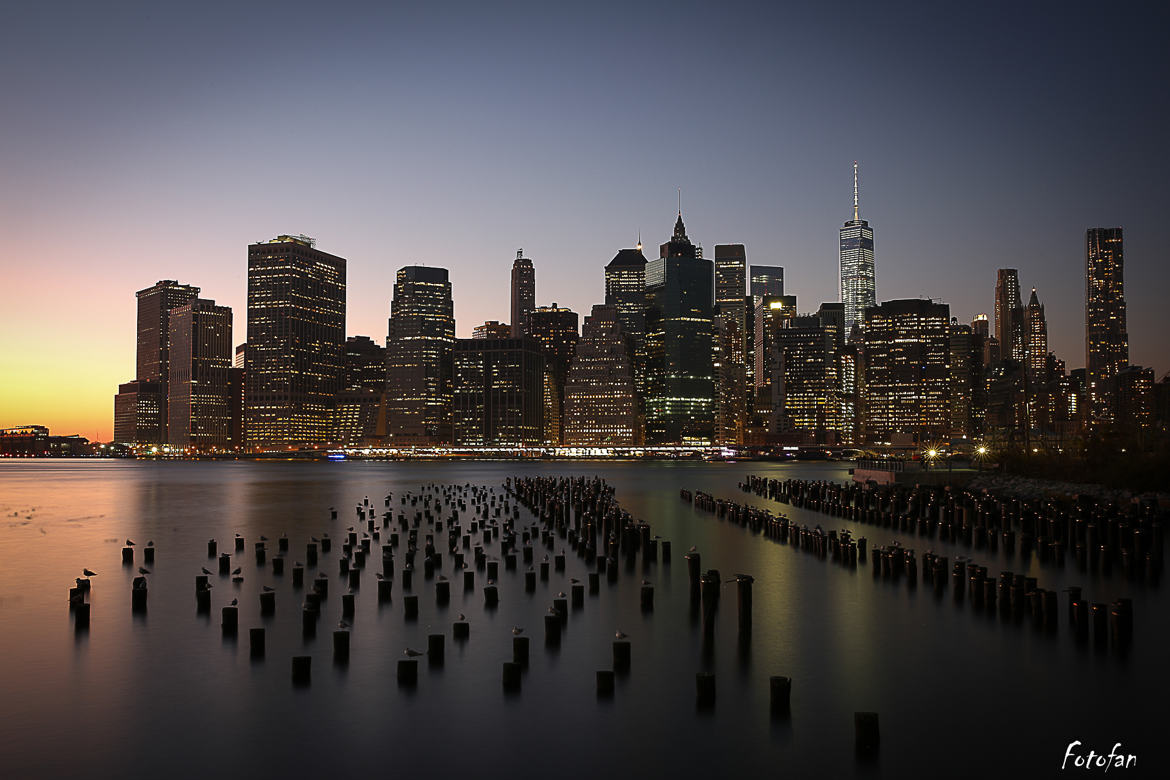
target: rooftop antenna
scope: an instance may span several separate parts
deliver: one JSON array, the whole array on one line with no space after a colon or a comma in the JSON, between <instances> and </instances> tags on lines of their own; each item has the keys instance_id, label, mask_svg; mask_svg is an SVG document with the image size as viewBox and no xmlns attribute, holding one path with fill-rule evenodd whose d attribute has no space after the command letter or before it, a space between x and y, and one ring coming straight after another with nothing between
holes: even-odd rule
<instances>
[{"instance_id":1,"label":"rooftop antenna","mask_svg":"<svg viewBox=\"0 0 1170 780\"><path fill-rule=\"evenodd\" d=\"M640 237L640 227L637 232L638 236L637 240L636 249L639 251L641 251L643 247Z\"/></svg>"},{"instance_id":2,"label":"rooftop antenna","mask_svg":"<svg viewBox=\"0 0 1170 780\"><path fill-rule=\"evenodd\" d=\"M681 218L681 188L679 188L678 191L678 213Z\"/></svg>"},{"instance_id":3,"label":"rooftop antenna","mask_svg":"<svg viewBox=\"0 0 1170 780\"><path fill-rule=\"evenodd\" d=\"M858 163L855 159L853 163L853 208L854 214L853 221L859 221L859 209L858 186Z\"/></svg>"},{"instance_id":4,"label":"rooftop antenna","mask_svg":"<svg viewBox=\"0 0 1170 780\"><path fill-rule=\"evenodd\" d=\"M522 248L517 250L517 255L516 259L518 260L523 259L523 252Z\"/></svg>"}]
</instances>

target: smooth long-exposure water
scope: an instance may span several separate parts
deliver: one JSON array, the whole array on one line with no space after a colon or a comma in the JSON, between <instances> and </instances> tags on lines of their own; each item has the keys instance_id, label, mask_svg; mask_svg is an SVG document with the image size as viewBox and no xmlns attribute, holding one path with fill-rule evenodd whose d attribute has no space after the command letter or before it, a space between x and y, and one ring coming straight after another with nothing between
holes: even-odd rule
<instances>
[{"instance_id":1,"label":"smooth long-exposure water","mask_svg":"<svg viewBox=\"0 0 1170 780\"><path fill-rule=\"evenodd\" d=\"M738 491L745 475L846 480L839 464L689 463L498 463L11 461L0 468L0 777L464 776L468 777L1007 776L1058 775L1068 742L1107 752L1116 742L1138 757L1138 771L1161 774L1162 704L1168 685L1166 600L1159 589L957 546L805 511ZM509 475L600 475L614 486L621 505L673 543L673 564L638 565L571 612L559 650L545 650L542 620L555 594L592 569L568 549L568 567L526 594L522 571L500 568L498 609L483 609L483 571L469 593L445 554L442 572L451 578L451 604L440 608L419 564L412 592L419 595L418 621L406 622L398 577L391 603L379 605L373 574L381 565L376 542L356 600L349 663L334 665L330 635L341 616L340 542L365 496L381 518L385 494L418 491L425 483L502 485ZM784 513L798 522L867 536L872 546L900 539L905 547L974 557L991 571L1025 571L1048 590L1079 583L1093 602L1132 596L1136 620L1132 651L1124 658L1073 642L1062 593L1060 629L1054 636L934 597L929 588L873 578L867 565L851 571L715 518L678 499L681 486ZM724 585L711 663L704 663L699 624L690 616L685 553L693 544L702 554L703 568L754 575L754 629L746 647L737 639L735 583ZM289 564L302 559L309 536L331 535L335 548L319 558L331 584L315 640L301 637L301 601L289 571L276 577L270 562L281 534L290 536ZM432 670L421 657L417 688L399 688L394 670L406 647L425 649L429 633L447 634L445 665ZM632 642L632 668L609 701L595 695L595 672L612 665L611 643L618 629ZM519 695L504 695L500 666L511 659L514 625L531 637L531 659ZM854 711L879 712L882 744L876 762L858 763L854 751ZM91 628L75 634L66 595L84 566L93 569ZM156 546L146 614L131 614L131 585L148 539ZM769 717L769 675L792 677L790 718ZM706 668L716 674L717 702L712 712L696 710L695 673ZM204 565L214 571L211 615L197 615L193 579ZM212 537L244 572L236 586L206 556ZM311 686L294 688L289 677L292 655L313 655ZM236 597L240 603L238 639L222 636L219 609ZM249 658L248 627L267 627L267 657ZM266 584L276 590L276 615L262 618L257 595ZM450 627L460 612L470 621L471 639L454 643ZM640 579L655 584L654 612L639 609ZM139 544L134 567L121 566L120 551L127 537ZM257 567L252 544L267 535L269 565ZM236 532L248 541L242 554L231 547Z\"/></svg>"}]
</instances>

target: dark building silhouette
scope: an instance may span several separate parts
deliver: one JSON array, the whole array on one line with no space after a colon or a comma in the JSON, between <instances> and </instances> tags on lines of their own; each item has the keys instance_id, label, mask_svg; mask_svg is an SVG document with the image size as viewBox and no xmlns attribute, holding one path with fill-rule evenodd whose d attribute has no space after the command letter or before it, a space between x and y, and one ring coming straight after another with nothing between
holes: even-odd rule
<instances>
[{"instance_id":1,"label":"dark building silhouette","mask_svg":"<svg viewBox=\"0 0 1170 780\"><path fill-rule=\"evenodd\" d=\"M563 407L565 382L579 337L578 330L579 315L571 309L560 307L555 302L549 307L538 307L529 314L529 335L538 342L545 356L546 378L545 419L547 442L554 444L561 443L563 436L562 411Z\"/></svg>"},{"instance_id":2,"label":"dark building silhouette","mask_svg":"<svg viewBox=\"0 0 1170 780\"><path fill-rule=\"evenodd\" d=\"M248 247L248 306L245 378L245 435L249 450L283 449L326 445L330 439L331 421L330 407L341 382L346 306L346 259L318 250L313 238L283 235Z\"/></svg>"},{"instance_id":3,"label":"dark building silhouette","mask_svg":"<svg viewBox=\"0 0 1170 780\"><path fill-rule=\"evenodd\" d=\"M1124 254L1122 228L1090 228L1086 235L1086 376L1088 399L1088 422L1091 427L1112 423L1116 412L1116 397L1110 391L1109 380L1125 369L1129 364L1126 302L1124 294Z\"/></svg>"},{"instance_id":4,"label":"dark building silhouette","mask_svg":"<svg viewBox=\"0 0 1170 780\"><path fill-rule=\"evenodd\" d=\"M472 338L478 339L497 338L511 338L511 326L506 323L502 323L498 321L487 321L481 325L478 325L473 328L473 333Z\"/></svg>"},{"instance_id":5,"label":"dark building silhouette","mask_svg":"<svg viewBox=\"0 0 1170 780\"><path fill-rule=\"evenodd\" d=\"M995 296L995 334L1000 346L1001 358L1021 362L1026 360L1026 341L1024 333L1024 311L1022 307L1017 269L998 269Z\"/></svg>"},{"instance_id":6,"label":"dark building silhouette","mask_svg":"<svg viewBox=\"0 0 1170 780\"><path fill-rule=\"evenodd\" d=\"M386 349L365 335L347 337L344 345L343 358L342 389L365 389L380 392L384 391L387 379L387 360Z\"/></svg>"},{"instance_id":7,"label":"dark building silhouette","mask_svg":"<svg viewBox=\"0 0 1170 780\"><path fill-rule=\"evenodd\" d=\"M595 305L587 316L567 375L563 410L564 430L564 444L574 446L629 446L639 444L637 402L627 340L622 332L616 306Z\"/></svg>"},{"instance_id":8,"label":"dark building silhouette","mask_svg":"<svg viewBox=\"0 0 1170 780\"><path fill-rule=\"evenodd\" d=\"M533 339L526 337L503 339L457 339L454 349L454 388L453 419L455 446L497 446L538 445L544 442L545 359L539 344Z\"/></svg>"},{"instance_id":9,"label":"dark building silhouette","mask_svg":"<svg viewBox=\"0 0 1170 780\"><path fill-rule=\"evenodd\" d=\"M387 400L387 430L391 444L399 446L426 446L450 443L452 439L452 352L455 340L452 288L446 269L420 266L406 266L398 270L389 320L387 344L388 377L386 386Z\"/></svg>"},{"instance_id":10,"label":"dark building silhouette","mask_svg":"<svg viewBox=\"0 0 1170 780\"><path fill-rule=\"evenodd\" d=\"M231 447L233 401L229 376L233 359L232 334L232 312L229 307L216 305L214 300L196 299L172 310L169 318L170 342L168 404L168 441L171 446L201 450Z\"/></svg>"},{"instance_id":11,"label":"dark building silhouette","mask_svg":"<svg viewBox=\"0 0 1170 780\"><path fill-rule=\"evenodd\" d=\"M646 264L647 317L646 322L647 385L645 410L647 444L709 443L714 439L715 403L713 298L713 265L688 238L680 212L671 239L660 246L660 257Z\"/></svg>"},{"instance_id":12,"label":"dark building silhouette","mask_svg":"<svg viewBox=\"0 0 1170 780\"><path fill-rule=\"evenodd\" d=\"M152 286L137 292L137 338L136 379L145 382L158 382L161 389L159 410L160 418L157 440L147 441L143 440L139 443L164 443L168 441L167 430L168 421L167 400L169 377L169 315L172 310L197 298L200 292L200 287L181 284L174 280L161 280Z\"/></svg>"},{"instance_id":13,"label":"dark building silhouette","mask_svg":"<svg viewBox=\"0 0 1170 780\"><path fill-rule=\"evenodd\" d=\"M784 268L779 266L753 265L750 268L750 284L748 293L753 299L752 306L756 305L759 299L765 296L784 296Z\"/></svg>"},{"instance_id":14,"label":"dark building silhouette","mask_svg":"<svg viewBox=\"0 0 1170 780\"><path fill-rule=\"evenodd\" d=\"M523 249L517 251L517 255L511 271L511 336L516 338L526 335L527 319L529 314L535 307L535 271L531 260L523 257Z\"/></svg>"}]
</instances>

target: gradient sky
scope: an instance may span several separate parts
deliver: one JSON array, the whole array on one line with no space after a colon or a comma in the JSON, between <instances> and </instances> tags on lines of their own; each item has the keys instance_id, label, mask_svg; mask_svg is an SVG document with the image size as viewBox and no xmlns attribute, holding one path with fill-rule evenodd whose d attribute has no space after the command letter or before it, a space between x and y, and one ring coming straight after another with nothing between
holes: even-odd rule
<instances>
[{"instance_id":1,"label":"gradient sky","mask_svg":"<svg viewBox=\"0 0 1170 780\"><path fill-rule=\"evenodd\" d=\"M878 300L921 296L945 300L961 321L991 310L996 267L1018 267L1024 295L1034 285L1047 309L1051 348L1073 368L1084 365L1084 230L1090 226L1124 226L1131 360L1164 374L1170 367L1166 225L1170 104L1170 62L1164 39L1170 16L1166 3L811 3L804 7L726 3L191 3L5 1L0 4L0 227L0 426L31 423L108 440L116 385L134 378L135 291L166 277L190 283L235 312L235 342L245 340L246 244L290 232L316 236L319 248L348 258L348 332L384 340L394 271L418 262L450 268L459 336L486 319L508 320L508 269L520 246L537 266L537 304L560 303L584 314L603 297L603 265L640 233L651 254L672 229L679 187L688 234L710 254L716 243L745 242L750 263L782 265L802 311L837 298L837 228L851 216L851 162L861 162L862 216L874 225Z\"/></svg>"}]
</instances>

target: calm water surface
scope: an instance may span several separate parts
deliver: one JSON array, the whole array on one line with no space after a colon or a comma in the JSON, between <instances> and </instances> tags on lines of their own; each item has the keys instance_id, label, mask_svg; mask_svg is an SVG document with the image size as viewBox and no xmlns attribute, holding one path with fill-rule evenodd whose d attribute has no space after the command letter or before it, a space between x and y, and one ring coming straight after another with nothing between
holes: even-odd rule
<instances>
[{"instance_id":1,"label":"calm water surface","mask_svg":"<svg viewBox=\"0 0 1170 780\"><path fill-rule=\"evenodd\" d=\"M844 480L848 473L838 464L207 463L84 461L8 461L0 470L0 777L386 777L405 774L446 777L1003 776L1056 776L1068 742L1107 750L1120 740L1145 773L1163 776L1164 700L1169 692L1167 602L1160 590L1030 564L1045 589L1080 584L1094 602L1134 597L1136 620L1133 650L1125 660L1075 645L1064 617L1055 637L936 599L925 589L872 579L868 566L849 571L727 524L678 500L680 486L783 511L799 522L853 530L878 545L900 538L906 547L957 556L971 551L799 510L740 493L735 486L748 473ZM625 574L572 613L559 651L544 649L542 619L555 593L589 570L570 550L567 568L527 595L521 570L500 572L500 608L485 612L480 589L466 593L453 571L450 606L436 606L431 584L416 572L419 620L405 622L398 578L392 603L378 606L372 569L379 564L376 546L357 598L350 663L333 665L330 633L341 615L339 545L319 562L332 583L315 640L301 637L301 591L255 562L252 545L260 535L291 537L289 558L302 560L309 535L341 537L365 496L381 515L384 498L434 482L499 486L513 474L599 474L615 486L622 505L674 544L673 563ZM725 585L711 663L702 658L701 631L690 615L684 552L695 544L705 567L754 574L754 631L746 647L737 641L734 585ZM211 616L196 614L192 578L206 565L206 540L213 536L230 553L235 532L247 538L242 584L215 574ZM129 587L135 570L119 565L125 538L157 546L147 615L131 615ZM416 690L399 689L394 672L405 647L425 648L427 633L447 633L446 664L435 671L422 662ZM632 669L609 702L595 699L594 671L611 667L613 633L620 628L632 641ZM521 695L505 697L500 664L511 659L512 626L524 626L533 644ZM880 712L882 752L875 763L858 764L853 754L853 712ZM91 629L75 635L67 606L67 591L84 566L94 569ZM791 719L776 722L769 717L768 676L793 677ZM716 673L718 697L713 713L696 713L694 673L706 667ZM224 639L219 626L220 606L240 601L240 638ZM313 655L312 686L290 685L290 656ZM1030 569L1018 559L982 551L973 555L993 572ZM249 659L247 628L267 626L267 658ZM261 618L257 595L265 584L277 589L277 615ZM642 576L656 585L655 611L643 615L637 594ZM472 625L468 643L452 643L449 626L462 611Z\"/></svg>"}]
</instances>

